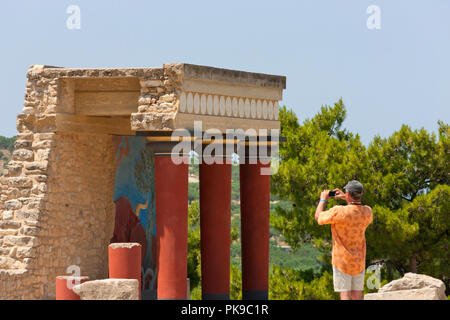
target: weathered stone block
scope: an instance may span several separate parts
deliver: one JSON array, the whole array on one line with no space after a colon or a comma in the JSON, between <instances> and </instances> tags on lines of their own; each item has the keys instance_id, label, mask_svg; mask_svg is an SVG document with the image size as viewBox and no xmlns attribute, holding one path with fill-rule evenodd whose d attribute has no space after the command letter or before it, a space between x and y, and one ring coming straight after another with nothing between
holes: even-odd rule
<instances>
[{"instance_id":1,"label":"weathered stone block","mask_svg":"<svg viewBox=\"0 0 450 320\"><path fill-rule=\"evenodd\" d=\"M18 230L16 229L0 229L0 236L16 235L18 234Z\"/></svg>"},{"instance_id":2,"label":"weathered stone block","mask_svg":"<svg viewBox=\"0 0 450 320\"><path fill-rule=\"evenodd\" d=\"M39 210L35 209L28 210L22 209L23 210L16 211L16 219L21 220L37 220L39 217Z\"/></svg>"},{"instance_id":3,"label":"weathered stone block","mask_svg":"<svg viewBox=\"0 0 450 320\"><path fill-rule=\"evenodd\" d=\"M37 256L37 252L36 248L30 247L19 247L16 252L16 256L18 259L27 258L34 258Z\"/></svg>"},{"instance_id":4,"label":"weathered stone block","mask_svg":"<svg viewBox=\"0 0 450 320\"><path fill-rule=\"evenodd\" d=\"M35 114L36 112L36 110L34 106L27 106L23 108L22 111L25 114ZM24 105L30 104L32 103L26 102L25 101Z\"/></svg>"},{"instance_id":5,"label":"weathered stone block","mask_svg":"<svg viewBox=\"0 0 450 320\"><path fill-rule=\"evenodd\" d=\"M21 208L22 207L22 203L20 201L16 200L10 200L5 202L5 208L8 210L16 210Z\"/></svg>"},{"instance_id":6,"label":"weathered stone block","mask_svg":"<svg viewBox=\"0 0 450 320\"><path fill-rule=\"evenodd\" d=\"M2 220L4 221L0 221L0 229L17 229L21 227L21 223L16 221L8 220Z\"/></svg>"},{"instance_id":7,"label":"weathered stone block","mask_svg":"<svg viewBox=\"0 0 450 320\"><path fill-rule=\"evenodd\" d=\"M38 149L36 152L36 161L47 161L49 160L50 150L48 149Z\"/></svg>"},{"instance_id":8,"label":"weathered stone block","mask_svg":"<svg viewBox=\"0 0 450 320\"><path fill-rule=\"evenodd\" d=\"M168 94L161 96L159 100L162 102L171 103L175 101L175 95L173 94Z\"/></svg>"},{"instance_id":9,"label":"weathered stone block","mask_svg":"<svg viewBox=\"0 0 450 320\"><path fill-rule=\"evenodd\" d=\"M17 117L16 125L18 133L19 132L24 132L28 133L35 130L35 125L36 117L33 115L23 114L19 114Z\"/></svg>"},{"instance_id":10,"label":"weathered stone block","mask_svg":"<svg viewBox=\"0 0 450 320\"><path fill-rule=\"evenodd\" d=\"M31 264L36 260L33 258L24 258L23 261L23 267L27 269L29 269Z\"/></svg>"},{"instance_id":11,"label":"weathered stone block","mask_svg":"<svg viewBox=\"0 0 450 320\"><path fill-rule=\"evenodd\" d=\"M34 152L30 150L26 149L18 149L13 152L13 160L18 161L33 161L34 157Z\"/></svg>"},{"instance_id":12,"label":"weathered stone block","mask_svg":"<svg viewBox=\"0 0 450 320\"><path fill-rule=\"evenodd\" d=\"M9 220L13 218L13 212L11 211L4 211L2 215L2 219L5 220Z\"/></svg>"},{"instance_id":13,"label":"weathered stone block","mask_svg":"<svg viewBox=\"0 0 450 320\"><path fill-rule=\"evenodd\" d=\"M33 246L37 244L37 238L29 236L5 236L3 240L5 245L27 246Z\"/></svg>"},{"instance_id":14,"label":"weathered stone block","mask_svg":"<svg viewBox=\"0 0 450 320\"><path fill-rule=\"evenodd\" d=\"M17 269L21 267L21 263L15 259L8 257L4 256L0 256L0 269Z\"/></svg>"},{"instance_id":15,"label":"weathered stone block","mask_svg":"<svg viewBox=\"0 0 450 320\"><path fill-rule=\"evenodd\" d=\"M416 289L429 288L434 288L438 290L438 294L441 300L446 300L445 286L444 282L440 280L426 275L420 274L410 273L406 273L403 278L395 280L387 284L380 288L378 293L388 292L395 291Z\"/></svg>"},{"instance_id":16,"label":"weathered stone block","mask_svg":"<svg viewBox=\"0 0 450 320\"><path fill-rule=\"evenodd\" d=\"M364 300L441 300L439 296L439 290L436 288L424 288L420 289L403 290L395 291L382 292L367 294L364 296Z\"/></svg>"},{"instance_id":17,"label":"weathered stone block","mask_svg":"<svg viewBox=\"0 0 450 320\"><path fill-rule=\"evenodd\" d=\"M30 196L31 192L30 188L24 188L26 189L22 189L20 192L20 194L22 197L26 197Z\"/></svg>"},{"instance_id":18,"label":"weathered stone block","mask_svg":"<svg viewBox=\"0 0 450 320\"><path fill-rule=\"evenodd\" d=\"M39 234L40 232L40 228L31 226L29 226L21 228L20 233L21 234L30 236L34 236Z\"/></svg>"},{"instance_id":19,"label":"weathered stone block","mask_svg":"<svg viewBox=\"0 0 450 320\"><path fill-rule=\"evenodd\" d=\"M40 222L39 221L25 220L24 219L23 223L28 226L36 226L40 225Z\"/></svg>"},{"instance_id":20,"label":"weathered stone block","mask_svg":"<svg viewBox=\"0 0 450 320\"><path fill-rule=\"evenodd\" d=\"M38 182L46 182L48 179L47 175L42 175L42 174L40 175L32 175L31 177L35 179Z\"/></svg>"},{"instance_id":21,"label":"weathered stone block","mask_svg":"<svg viewBox=\"0 0 450 320\"><path fill-rule=\"evenodd\" d=\"M34 150L41 149L46 149L51 147L52 143L52 141L50 140L44 140L42 141L37 141L33 142L32 147Z\"/></svg>"},{"instance_id":22,"label":"weathered stone block","mask_svg":"<svg viewBox=\"0 0 450 320\"><path fill-rule=\"evenodd\" d=\"M47 171L48 165L48 161L34 161L36 162L31 162L25 163L26 174L37 174L35 175L45 174Z\"/></svg>"},{"instance_id":23,"label":"weathered stone block","mask_svg":"<svg viewBox=\"0 0 450 320\"><path fill-rule=\"evenodd\" d=\"M12 177L16 177L21 175L23 166L21 163L14 162L10 162L7 166L8 171L7 176Z\"/></svg>"},{"instance_id":24,"label":"weathered stone block","mask_svg":"<svg viewBox=\"0 0 450 320\"><path fill-rule=\"evenodd\" d=\"M147 95L140 96L139 100L138 101L139 104L142 105L147 105L151 104L151 102L152 96L149 94L145 94Z\"/></svg>"},{"instance_id":25,"label":"weathered stone block","mask_svg":"<svg viewBox=\"0 0 450 320\"><path fill-rule=\"evenodd\" d=\"M80 296L81 300L139 300L139 285L138 280L134 279L106 279L102 280L89 281L79 285L73 287L73 291Z\"/></svg>"},{"instance_id":26,"label":"weathered stone block","mask_svg":"<svg viewBox=\"0 0 450 320\"><path fill-rule=\"evenodd\" d=\"M28 188L32 186L33 184L33 182L31 178L27 177L9 177L8 179L8 183L11 187L24 188Z\"/></svg>"},{"instance_id":27,"label":"weathered stone block","mask_svg":"<svg viewBox=\"0 0 450 320\"><path fill-rule=\"evenodd\" d=\"M44 209L45 207L45 201L44 201L41 199L34 199L29 201L26 207L28 209Z\"/></svg>"},{"instance_id":28,"label":"weathered stone block","mask_svg":"<svg viewBox=\"0 0 450 320\"><path fill-rule=\"evenodd\" d=\"M42 193L46 193L48 189L46 188L48 188L46 183L40 183L38 187L38 191Z\"/></svg>"},{"instance_id":29,"label":"weathered stone block","mask_svg":"<svg viewBox=\"0 0 450 320\"><path fill-rule=\"evenodd\" d=\"M32 133L19 133L17 136L17 141L15 142L19 141L24 140L26 141L32 141L34 137L34 134ZM31 146L31 142L30 143Z\"/></svg>"},{"instance_id":30,"label":"weathered stone block","mask_svg":"<svg viewBox=\"0 0 450 320\"><path fill-rule=\"evenodd\" d=\"M14 148L17 149L27 149L31 148L32 144L33 143L29 140L16 140L14 144Z\"/></svg>"},{"instance_id":31,"label":"weathered stone block","mask_svg":"<svg viewBox=\"0 0 450 320\"><path fill-rule=\"evenodd\" d=\"M139 113L143 113L147 112L148 105L141 105L139 106L138 107L138 111Z\"/></svg>"}]
</instances>

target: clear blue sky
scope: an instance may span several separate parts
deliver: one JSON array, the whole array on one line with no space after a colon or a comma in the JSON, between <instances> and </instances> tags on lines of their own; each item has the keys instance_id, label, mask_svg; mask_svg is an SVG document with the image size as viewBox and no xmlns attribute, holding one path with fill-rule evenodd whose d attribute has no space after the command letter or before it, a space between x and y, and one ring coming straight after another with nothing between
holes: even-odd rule
<instances>
[{"instance_id":1,"label":"clear blue sky","mask_svg":"<svg viewBox=\"0 0 450 320\"><path fill-rule=\"evenodd\" d=\"M157 67L167 62L182 62L287 76L287 86L282 103L293 109L301 120L314 115L322 104L332 104L342 96L348 110L345 127L361 135L363 142L368 143L376 133L387 137L404 123L413 127L436 131L438 120L450 121L450 0L334 0L286 1L247 0L131 1L82 0L34 1L15 0L1 2L0 16L1 70L0 85L1 101L0 135L12 136L16 134L15 123L17 114L22 110L27 68L33 64L45 64L69 67ZM66 27L67 7L72 4L79 5L81 10L81 30L70 30ZM375 4L381 8L381 30L369 30L366 25L368 6Z\"/></svg>"}]
</instances>

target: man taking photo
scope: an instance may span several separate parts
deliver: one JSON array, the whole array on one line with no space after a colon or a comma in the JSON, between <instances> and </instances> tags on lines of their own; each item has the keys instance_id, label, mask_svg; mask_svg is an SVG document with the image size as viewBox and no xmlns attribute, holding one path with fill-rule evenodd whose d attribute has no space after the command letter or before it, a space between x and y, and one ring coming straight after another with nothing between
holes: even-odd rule
<instances>
[{"instance_id":1,"label":"man taking photo","mask_svg":"<svg viewBox=\"0 0 450 320\"><path fill-rule=\"evenodd\" d=\"M315 219L319 225L331 224L332 240L332 258L334 290L340 293L341 300L362 300L363 298L366 250L365 231L367 227L373 220L372 211L370 207L361 204L361 199L363 192L363 186L359 181L351 180L344 188L344 192L338 189L331 192L327 190L322 191L315 215ZM339 199L344 199L348 202L346 206L338 205L324 212L324 209L328 201L330 196Z\"/></svg>"}]
</instances>

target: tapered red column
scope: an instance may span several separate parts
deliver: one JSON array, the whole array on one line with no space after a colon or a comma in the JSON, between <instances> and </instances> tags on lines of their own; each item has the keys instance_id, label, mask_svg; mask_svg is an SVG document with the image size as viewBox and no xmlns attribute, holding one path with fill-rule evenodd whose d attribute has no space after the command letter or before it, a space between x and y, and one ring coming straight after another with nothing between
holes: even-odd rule
<instances>
[{"instance_id":1,"label":"tapered red column","mask_svg":"<svg viewBox=\"0 0 450 320\"><path fill-rule=\"evenodd\" d=\"M158 271L157 286L157 295L158 299L186 299L187 285L187 252L188 222L188 165L184 163L178 165L173 162L171 156L155 156L155 184L156 206L157 254L157 267Z\"/></svg>"},{"instance_id":2,"label":"tapered red column","mask_svg":"<svg viewBox=\"0 0 450 320\"><path fill-rule=\"evenodd\" d=\"M229 299L230 283L230 235L231 203L231 164L208 164L202 163L200 166L200 209L201 231L201 249L202 299L206 300Z\"/></svg>"},{"instance_id":3,"label":"tapered red column","mask_svg":"<svg viewBox=\"0 0 450 320\"><path fill-rule=\"evenodd\" d=\"M242 261L242 285L243 299L248 300L263 300L268 299L268 281L269 259L269 226L270 204L270 175L261 175L261 168L269 168L270 164L264 165L259 162L256 164L240 164L240 189L241 211L241 239Z\"/></svg>"}]
</instances>

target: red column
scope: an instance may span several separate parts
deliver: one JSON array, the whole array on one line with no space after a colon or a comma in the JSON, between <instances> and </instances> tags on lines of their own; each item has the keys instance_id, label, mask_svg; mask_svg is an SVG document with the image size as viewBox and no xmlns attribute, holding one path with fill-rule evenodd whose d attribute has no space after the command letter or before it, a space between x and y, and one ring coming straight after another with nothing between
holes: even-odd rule
<instances>
[{"instance_id":1,"label":"red column","mask_svg":"<svg viewBox=\"0 0 450 320\"><path fill-rule=\"evenodd\" d=\"M224 300L229 299L230 283L230 241L231 197L231 164L206 164L204 163L200 165L200 206L201 250L202 299L209 300L223 299Z\"/></svg>"},{"instance_id":2,"label":"red column","mask_svg":"<svg viewBox=\"0 0 450 320\"><path fill-rule=\"evenodd\" d=\"M86 282L89 278L86 276L77 277L75 276L57 276L56 279L56 300L80 300L80 296L75 293L72 289L74 285L80 284Z\"/></svg>"},{"instance_id":3,"label":"red column","mask_svg":"<svg viewBox=\"0 0 450 320\"><path fill-rule=\"evenodd\" d=\"M139 294L141 297L142 279L141 281L142 250L142 246L137 243L114 243L109 245L108 249L109 257L109 279L135 279L139 281Z\"/></svg>"},{"instance_id":4,"label":"red column","mask_svg":"<svg viewBox=\"0 0 450 320\"><path fill-rule=\"evenodd\" d=\"M259 162L256 164L240 164L240 189L241 211L241 239L242 261L242 281L243 299L248 300L263 300L268 299L268 282L269 260L269 226L270 204L270 175L261 175L261 168L269 168L270 164L264 165Z\"/></svg>"},{"instance_id":5,"label":"red column","mask_svg":"<svg viewBox=\"0 0 450 320\"><path fill-rule=\"evenodd\" d=\"M158 299L186 299L187 285L187 259L188 217L188 162L177 165L173 163L170 156L155 156L155 178L157 249L157 295Z\"/></svg>"}]
</instances>

